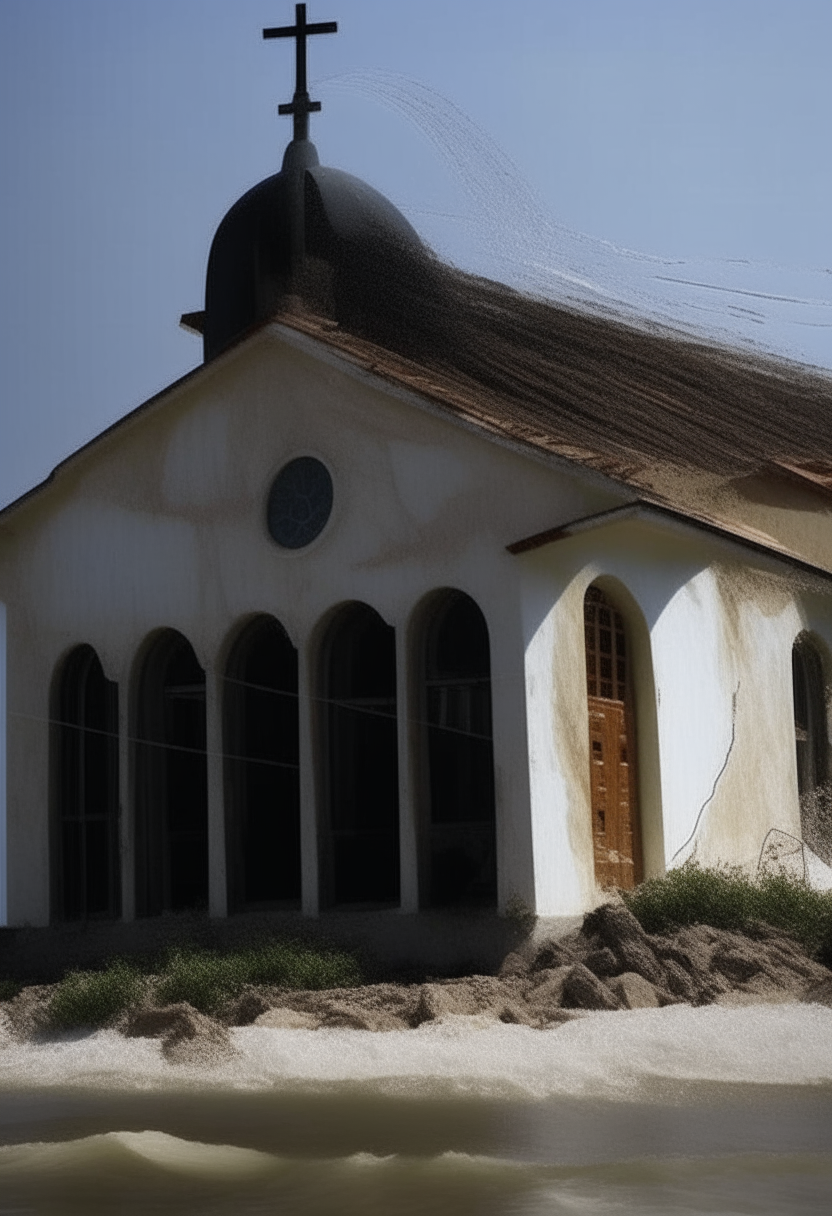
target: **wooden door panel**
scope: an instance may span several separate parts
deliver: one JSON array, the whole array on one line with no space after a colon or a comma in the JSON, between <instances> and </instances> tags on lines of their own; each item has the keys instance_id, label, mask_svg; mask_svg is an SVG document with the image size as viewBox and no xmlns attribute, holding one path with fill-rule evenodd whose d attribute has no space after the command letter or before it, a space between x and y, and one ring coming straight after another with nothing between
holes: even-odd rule
<instances>
[{"instance_id":1,"label":"wooden door panel","mask_svg":"<svg viewBox=\"0 0 832 1216\"><path fill-rule=\"evenodd\" d=\"M596 879L601 887L614 886L630 890L640 879L639 850L636 830L636 791L630 716L624 703L596 697L588 697L591 780L591 799Z\"/></svg>"},{"instance_id":2,"label":"wooden door panel","mask_svg":"<svg viewBox=\"0 0 832 1216\"><path fill-rule=\"evenodd\" d=\"M641 880L642 872L635 764L636 752L630 677L629 651L623 618L597 587L590 587L585 597L584 610L591 777L591 802L596 882L603 887L614 886L629 889Z\"/></svg>"}]
</instances>

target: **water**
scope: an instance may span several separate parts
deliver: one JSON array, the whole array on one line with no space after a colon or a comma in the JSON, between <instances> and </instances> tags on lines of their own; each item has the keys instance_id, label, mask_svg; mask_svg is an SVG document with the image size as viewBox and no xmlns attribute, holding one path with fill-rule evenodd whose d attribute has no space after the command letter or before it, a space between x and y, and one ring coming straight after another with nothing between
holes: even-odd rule
<instances>
[{"instance_id":1,"label":"water","mask_svg":"<svg viewBox=\"0 0 832 1216\"><path fill-rule=\"evenodd\" d=\"M244 1028L234 1031L234 1057L202 1067L166 1064L155 1040L123 1040L111 1031L44 1044L0 1046L0 1213L79 1213L322 1214L429 1213L433 1216L559 1213L827 1213L832 1206L832 1009L788 1004L747 1008L668 1009L593 1015L547 1032L462 1018L408 1032L309 1031Z\"/></svg>"}]
</instances>

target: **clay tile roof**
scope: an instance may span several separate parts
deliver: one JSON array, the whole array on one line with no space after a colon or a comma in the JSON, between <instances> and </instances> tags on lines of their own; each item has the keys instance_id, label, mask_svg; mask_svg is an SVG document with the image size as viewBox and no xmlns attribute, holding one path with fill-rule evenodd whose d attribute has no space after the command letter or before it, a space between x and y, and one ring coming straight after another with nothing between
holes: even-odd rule
<instances>
[{"instance_id":1,"label":"clay tile roof","mask_svg":"<svg viewBox=\"0 0 832 1216\"><path fill-rule=\"evenodd\" d=\"M798 478L832 491L832 375L821 370L705 343L668 329L635 325L612 316L595 315L527 297L504 286L441 267L430 280L412 284L411 328L403 323L399 334L389 320L375 333L373 318L351 331L302 312L281 315L274 319L315 336L380 376L421 393L484 427L637 485L644 469L657 462L731 477L766 471Z\"/></svg>"}]
</instances>

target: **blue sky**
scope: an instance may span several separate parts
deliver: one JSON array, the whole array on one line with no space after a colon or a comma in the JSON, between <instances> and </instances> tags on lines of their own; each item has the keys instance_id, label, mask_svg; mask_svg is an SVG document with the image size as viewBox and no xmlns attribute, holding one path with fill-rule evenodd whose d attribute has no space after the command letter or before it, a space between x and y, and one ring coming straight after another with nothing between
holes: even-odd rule
<instances>
[{"instance_id":1,"label":"blue sky","mask_svg":"<svg viewBox=\"0 0 832 1216\"><path fill-rule=\"evenodd\" d=\"M442 254L461 265L553 295L614 304L832 368L832 3L826 0L528 0L522 5L476 0L309 0L309 19L339 21L339 33L310 42L310 83L325 110L311 122L321 159L363 177L389 196ZM200 361L200 341L178 329L179 314L202 306L205 264L212 235L225 210L248 186L277 169L291 125L276 115L276 104L291 97L294 67L289 43L262 42L261 28L293 20L294 5L281 0L0 0L0 436L0 503L15 498L92 435Z\"/></svg>"}]
</instances>

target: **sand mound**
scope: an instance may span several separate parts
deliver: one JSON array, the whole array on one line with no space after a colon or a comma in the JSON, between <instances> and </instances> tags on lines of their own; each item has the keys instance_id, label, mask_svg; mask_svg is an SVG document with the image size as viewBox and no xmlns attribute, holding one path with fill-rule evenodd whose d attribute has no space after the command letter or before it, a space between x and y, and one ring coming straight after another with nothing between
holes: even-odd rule
<instances>
[{"instance_id":1,"label":"sand mound","mask_svg":"<svg viewBox=\"0 0 832 1216\"><path fill-rule=\"evenodd\" d=\"M694 924L664 936L648 935L626 906L610 902L588 913L579 931L507 954L497 976L477 975L412 984L385 983L321 991L250 987L210 1018L185 1003L159 1007L149 1004L129 1010L116 1025L124 1036L161 1039L163 1056L171 1063L202 1064L231 1055L230 1027L255 1026L298 1030L329 1029L399 1031L431 1024L499 1022L537 1028L551 1027L584 1016L586 1012L658 1008L670 1005L740 1005L802 1001L832 1007L832 973L809 957L790 935L760 923L741 932ZM49 1033L50 986L31 986L2 1007L2 1038L28 1039Z\"/></svg>"},{"instance_id":2,"label":"sand mound","mask_svg":"<svg viewBox=\"0 0 832 1216\"><path fill-rule=\"evenodd\" d=\"M799 944L786 934L761 923L742 932L695 925L666 936L648 936L634 916L622 905L606 904L586 916L580 930L565 937L545 941L524 953L510 952L496 976L471 976L413 985L382 984L320 992L248 993L225 1012L228 1024L299 1028L337 1027L372 1030L394 1030L468 1017L539 1027L552 1026L581 1015L583 1011L647 1008L686 1003L691 1005L773 1003L798 999L832 1006L832 976L827 969L809 958Z\"/></svg>"}]
</instances>

